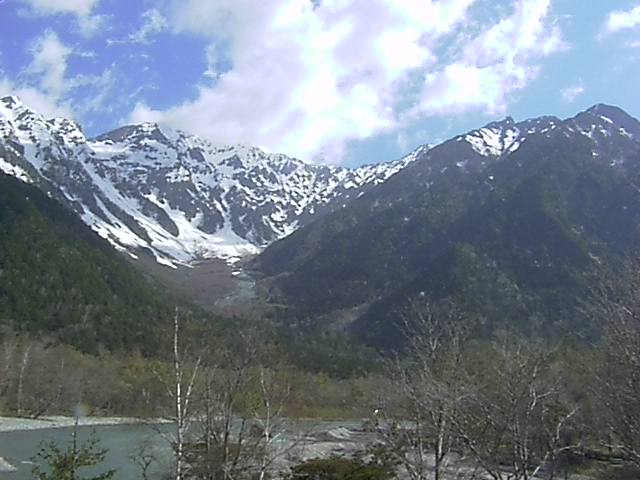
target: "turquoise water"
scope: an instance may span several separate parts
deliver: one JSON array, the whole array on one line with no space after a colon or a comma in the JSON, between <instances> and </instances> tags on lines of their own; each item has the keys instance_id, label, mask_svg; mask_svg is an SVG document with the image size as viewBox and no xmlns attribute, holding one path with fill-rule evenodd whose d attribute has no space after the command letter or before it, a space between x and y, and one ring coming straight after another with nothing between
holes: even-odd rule
<instances>
[{"instance_id":1,"label":"turquoise water","mask_svg":"<svg viewBox=\"0 0 640 480\"><path fill-rule=\"evenodd\" d=\"M151 478L163 478L171 459L171 452L169 444L158 431L168 432L171 425L153 426L139 424L129 425L78 427L78 442L84 441L94 432L100 442L99 446L108 450L105 462L94 473L101 472L113 468L118 469L113 479L128 480L141 478L141 469L133 462L132 457L143 447L157 459L151 470ZM31 479L32 460L38 452L40 445L44 442L54 441L61 447L71 441L73 428L57 428L40 430L0 432L0 456L17 468L18 472L0 472L0 480L24 480ZM84 473L92 473L88 468Z\"/></svg>"},{"instance_id":2,"label":"turquoise water","mask_svg":"<svg viewBox=\"0 0 640 480\"><path fill-rule=\"evenodd\" d=\"M164 435L176 428L169 424L156 425L134 424L127 425L79 427L78 442L84 442L94 431L96 437L100 442L100 447L108 450L105 462L96 470L86 470L80 474L100 473L113 468L117 470L114 480L130 480L142 478L140 468L132 459L143 445L146 449L146 453L152 454L156 460L147 477L154 480L166 479L172 459L172 451ZM34 458L43 442L55 441L62 448L72 440L73 427L36 430L0 432L0 456L12 465L18 468L17 472L0 472L0 480L24 480L31 479L31 471L33 464L29 463ZM291 422L282 438L285 442L302 434L310 440L309 446L318 443L334 442L336 447L342 448L343 438L340 430L337 437L330 432L345 428L355 430L361 425L361 421L334 421L299 420ZM366 436L359 441L363 444L371 440Z\"/></svg>"}]
</instances>

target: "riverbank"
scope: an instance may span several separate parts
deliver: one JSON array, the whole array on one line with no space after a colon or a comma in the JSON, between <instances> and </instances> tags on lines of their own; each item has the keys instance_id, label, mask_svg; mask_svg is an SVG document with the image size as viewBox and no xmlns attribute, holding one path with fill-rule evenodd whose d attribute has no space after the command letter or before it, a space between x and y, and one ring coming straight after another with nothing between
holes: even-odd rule
<instances>
[{"instance_id":1,"label":"riverbank","mask_svg":"<svg viewBox=\"0 0 640 480\"><path fill-rule=\"evenodd\" d=\"M35 419L12 417L0 417L0 432L23 431L57 428L73 427L76 421L75 417L61 416L48 416ZM77 425L82 427L91 426L130 425L152 423L164 423L168 421L159 419L155 419L151 421L133 417L80 417Z\"/></svg>"}]
</instances>

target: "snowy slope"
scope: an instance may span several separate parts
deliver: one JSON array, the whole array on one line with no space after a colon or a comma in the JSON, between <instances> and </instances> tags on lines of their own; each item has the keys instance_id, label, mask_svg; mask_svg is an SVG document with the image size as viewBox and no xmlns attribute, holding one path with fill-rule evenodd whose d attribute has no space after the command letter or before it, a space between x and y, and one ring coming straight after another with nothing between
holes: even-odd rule
<instances>
[{"instance_id":1,"label":"snowy slope","mask_svg":"<svg viewBox=\"0 0 640 480\"><path fill-rule=\"evenodd\" d=\"M16 96L0 99L0 170L35 184L76 211L88 225L118 248L135 256L138 249L147 249L163 264L188 263L204 258L215 257L233 260L244 255L255 254L271 243L321 215L346 203L405 167L426 151L424 146L399 161L353 169L308 164L282 154L268 154L257 148L240 145L219 147L195 136L151 124L126 126L93 139L86 139L79 125L64 118L47 119L28 108ZM16 155L1 155L4 150Z\"/></svg>"}]
</instances>

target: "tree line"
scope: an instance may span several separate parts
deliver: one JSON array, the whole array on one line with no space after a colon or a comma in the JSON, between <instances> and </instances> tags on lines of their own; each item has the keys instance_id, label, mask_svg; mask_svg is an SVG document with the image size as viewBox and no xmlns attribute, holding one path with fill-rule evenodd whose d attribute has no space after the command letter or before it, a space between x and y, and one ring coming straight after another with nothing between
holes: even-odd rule
<instances>
[{"instance_id":1,"label":"tree line","mask_svg":"<svg viewBox=\"0 0 640 480\"><path fill-rule=\"evenodd\" d=\"M384 371L341 380L292 367L276 344L254 325L218 343L191 335L184 311L174 312L172 337L164 359L91 357L61 346L45 345L33 339L10 336L4 338L0 396L3 413L36 416L67 409L80 400L98 406L95 411L165 417L173 422L166 441L174 450L171 478L214 480L288 478L409 478L413 480L475 479L516 480L568 478L576 474L605 479L639 478L640 473L640 269L631 269L623 279L601 284L585 311L602 325L602 336L594 345L574 339L541 340L510 331L497 331L489 338L476 337L478 319L471 319L451 302L416 298L404 317L405 351L384 357ZM377 438L359 457L308 459L301 453L305 438L291 438L291 419L314 410L321 415L329 411L348 417L367 417L363 427ZM153 458L140 451L141 478L148 478ZM100 378L100 385L92 385L92 378Z\"/></svg>"}]
</instances>

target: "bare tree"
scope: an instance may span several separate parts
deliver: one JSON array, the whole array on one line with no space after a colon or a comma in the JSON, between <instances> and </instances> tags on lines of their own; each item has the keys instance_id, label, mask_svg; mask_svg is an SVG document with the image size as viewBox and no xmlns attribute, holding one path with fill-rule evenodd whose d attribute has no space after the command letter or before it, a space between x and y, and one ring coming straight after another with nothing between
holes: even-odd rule
<instances>
[{"instance_id":1,"label":"bare tree","mask_svg":"<svg viewBox=\"0 0 640 480\"><path fill-rule=\"evenodd\" d=\"M249 468L244 450L248 433L247 418L238 415L251 378L251 366L255 358L255 349L243 341L240 349L232 349L228 346L217 348L215 354L209 357L204 378L203 393L200 409L203 416L196 442L190 445L189 462L201 478L209 480L220 480L238 477Z\"/></svg>"},{"instance_id":2,"label":"bare tree","mask_svg":"<svg viewBox=\"0 0 640 480\"><path fill-rule=\"evenodd\" d=\"M31 343L27 342L23 349L22 354L22 358L20 364L19 372L18 376L16 406L18 416L23 416L23 402L24 382L26 373L30 358L31 348Z\"/></svg>"},{"instance_id":3,"label":"bare tree","mask_svg":"<svg viewBox=\"0 0 640 480\"><path fill-rule=\"evenodd\" d=\"M10 334L3 338L2 345L2 363L0 366L0 406L4 406L8 403L13 381L14 371L14 363L18 348L18 341L16 336Z\"/></svg>"},{"instance_id":4,"label":"bare tree","mask_svg":"<svg viewBox=\"0 0 640 480\"><path fill-rule=\"evenodd\" d=\"M286 378L284 369L268 368L267 364L275 367L275 361L257 332L250 329L239 333L237 343L217 346L206 360L203 369L199 407L198 435L187 447L188 462L195 477L210 480L224 480L248 477L262 479L268 478L275 468L278 461L291 454L300 442L290 436L284 441L284 436L287 432L288 422L283 413L290 390Z\"/></svg>"},{"instance_id":5,"label":"bare tree","mask_svg":"<svg viewBox=\"0 0 640 480\"><path fill-rule=\"evenodd\" d=\"M505 337L479 352L473 365L473 375L474 393L465 398L465 403L456 420L458 433L465 448L475 463L477 469L497 480L527 480L535 477L546 468L547 478L553 478L554 459L562 452L577 447L567 443L567 434L570 420L576 415L577 408L567 406L563 403L561 385L551 368L552 353L532 340L523 340L512 334Z\"/></svg>"},{"instance_id":6,"label":"bare tree","mask_svg":"<svg viewBox=\"0 0 640 480\"><path fill-rule=\"evenodd\" d=\"M134 463L140 468L140 478L143 480L150 480L151 478L150 473L153 465L158 463L158 459L153 450L153 445L148 439L144 439L135 446L129 457L133 463Z\"/></svg>"},{"instance_id":7,"label":"bare tree","mask_svg":"<svg viewBox=\"0 0 640 480\"><path fill-rule=\"evenodd\" d=\"M615 274L603 274L595 290L594 301L589 307L588 312L597 321L604 324L604 330L601 346L601 359L594 384L595 396L598 402L606 428L606 434L601 440L614 453L618 453L640 468L640 259L628 260L628 266Z\"/></svg>"},{"instance_id":8,"label":"bare tree","mask_svg":"<svg viewBox=\"0 0 640 480\"><path fill-rule=\"evenodd\" d=\"M451 469L451 454L456 445L455 419L466 392L466 382L462 354L469 337L470 321L452 304L446 301L436 305L425 300L412 302L408 313L404 318L408 347L405 357L392 362L389 375L393 384L382 412L387 425L380 430L386 447L400 464L411 480L442 479L447 469ZM397 400L393 406L393 396Z\"/></svg>"},{"instance_id":9,"label":"bare tree","mask_svg":"<svg viewBox=\"0 0 640 480\"><path fill-rule=\"evenodd\" d=\"M285 457L291 460L304 442L304 438L302 434L294 438L290 428L289 422L284 415L284 409L290 394L290 388L286 380L278 377L274 369L268 369L263 365L258 365L258 393L257 400L252 410L253 422L259 428L258 432L261 436L261 441L256 449L257 456L258 480L265 480L277 462ZM285 371L284 366L279 371Z\"/></svg>"},{"instance_id":10,"label":"bare tree","mask_svg":"<svg viewBox=\"0 0 640 480\"><path fill-rule=\"evenodd\" d=\"M176 306L173 318L172 359L172 382L156 370L156 375L159 381L165 384L168 396L173 400L173 415L171 419L175 424L175 430L172 435L158 428L157 432L172 444L175 456L174 461L174 480L183 480L187 477L185 468L186 464L185 446L187 442L187 435L194 420L191 404L195 386L200 367L201 357L197 355L192 362L186 362L184 348L181 342L181 323L180 310Z\"/></svg>"},{"instance_id":11,"label":"bare tree","mask_svg":"<svg viewBox=\"0 0 640 480\"><path fill-rule=\"evenodd\" d=\"M176 308L174 319L174 339L173 343L175 388L174 399L175 403L176 425L176 469L175 476L176 480L183 480L184 476L183 468L184 466L184 451L185 437L190 427L193 420L189 408L193 392L193 388L197 377L201 359L197 357L191 371L190 375L186 373L186 369L184 364L179 342L179 331L180 325L178 308Z\"/></svg>"}]
</instances>

